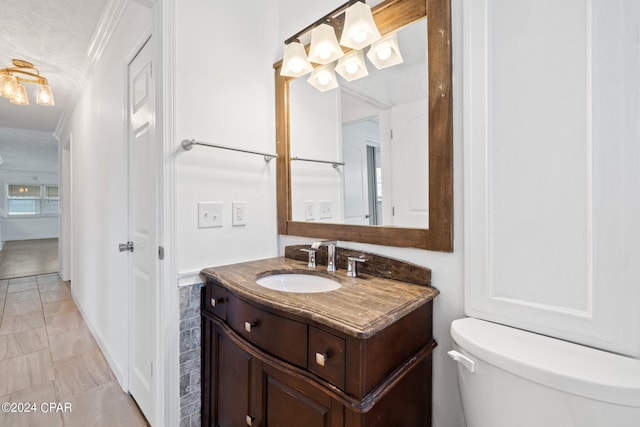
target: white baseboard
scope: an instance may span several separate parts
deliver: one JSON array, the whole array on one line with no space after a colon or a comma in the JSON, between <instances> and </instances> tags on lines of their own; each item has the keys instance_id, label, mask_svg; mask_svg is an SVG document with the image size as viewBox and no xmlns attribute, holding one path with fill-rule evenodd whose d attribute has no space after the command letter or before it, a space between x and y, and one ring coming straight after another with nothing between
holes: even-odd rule
<instances>
[{"instance_id":1,"label":"white baseboard","mask_svg":"<svg viewBox=\"0 0 640 427\"><path fill-rule=\"evenodd\" d=\"M118 383L124 392L128 392L128 379L126 373L122 367L113 356L114 352L108 344L99 330L91 322L84 309L72 291L72 297L84 320L102 352Z\"/></svg>"}]
</instances>

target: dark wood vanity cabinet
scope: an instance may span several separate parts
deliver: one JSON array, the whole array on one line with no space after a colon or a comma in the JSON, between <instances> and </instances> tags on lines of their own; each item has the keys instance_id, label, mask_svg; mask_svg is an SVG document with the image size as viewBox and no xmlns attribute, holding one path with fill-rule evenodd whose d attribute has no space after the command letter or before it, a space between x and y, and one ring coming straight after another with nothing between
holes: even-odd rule
<instances>
[{"instance_id":1,"label":"dark wood vanity cabinet","mask_svg":"<svg viewBox=\"0 0 640 427\"><path fill-rule=\"evenodd\" d=\"M209 278L202 297L202 380L203 402L202 425L216 427L372 427L422 427L431 426L431 353L435 345L431 335L432 301L422 305L371 337L357 338L301 317L241 298Z\"/></svg>"}]
</instances>

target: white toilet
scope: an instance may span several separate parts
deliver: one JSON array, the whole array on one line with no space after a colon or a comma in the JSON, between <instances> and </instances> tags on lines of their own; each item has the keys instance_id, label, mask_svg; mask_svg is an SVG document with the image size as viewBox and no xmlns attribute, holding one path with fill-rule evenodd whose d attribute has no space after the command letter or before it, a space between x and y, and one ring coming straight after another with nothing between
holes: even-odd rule
<instances>
[{"instance_id":1,"label":"white toilet","mask_svg":"<svg viewBox=\"0 0 640 427\"><path fill-rule=\"evenodd\" d=\"M640 427L640 360L630 358L498 324L473 318L465 318L452 321L451 330L455 349L448 354L458 362L458 381L467 427Z\"/></svg>"}]
</instances>

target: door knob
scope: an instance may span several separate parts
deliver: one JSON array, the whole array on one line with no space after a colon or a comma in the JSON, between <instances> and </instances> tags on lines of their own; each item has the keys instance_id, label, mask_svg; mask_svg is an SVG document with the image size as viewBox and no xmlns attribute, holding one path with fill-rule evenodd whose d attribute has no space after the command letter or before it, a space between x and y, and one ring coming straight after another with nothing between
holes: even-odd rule
<instances>
[{"instance_id":1,"label":"door knob","mask_svg":"<svg viewBox=\"0 0 640 427\"><path fill-rule=\"evenodd\" d=\"M133 252L134 250L134 243L131 241L126 241L128 242L124 243L118 245L120 253L121 252L126 252L124 251Z\"/></svg>"}]
</instances>

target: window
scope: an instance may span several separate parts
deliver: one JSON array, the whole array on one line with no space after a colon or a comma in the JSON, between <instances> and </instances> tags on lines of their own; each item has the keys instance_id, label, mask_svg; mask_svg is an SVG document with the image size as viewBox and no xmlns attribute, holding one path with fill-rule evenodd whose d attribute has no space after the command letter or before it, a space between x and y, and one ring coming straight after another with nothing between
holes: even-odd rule
<instances>
[{"instance_id":1,"label":"window","mask_svg":"<svg viewBox=\"0 0 640 427\"><path fill-rule=\"evenodd\" d=\"M7 209L9 217L10 216L58 215L59 201L59 195L58 186L50 185L29 185L9 184L7 190Z\"/></svg>"}]
</instances>

